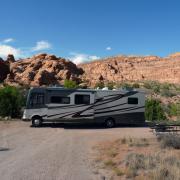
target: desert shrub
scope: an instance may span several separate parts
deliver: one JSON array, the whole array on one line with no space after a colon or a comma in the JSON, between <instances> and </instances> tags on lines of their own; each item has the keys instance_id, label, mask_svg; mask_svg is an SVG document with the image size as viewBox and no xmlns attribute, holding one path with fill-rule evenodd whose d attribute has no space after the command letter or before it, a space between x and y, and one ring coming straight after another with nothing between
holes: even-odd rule
<instances>
[{"instance_id":1,"label":"desert shrub","mask_svg":"<svg viewBox=\"0 0 180 180\"><path fill-rule=\"evenodd\" d=\"M140 85L137 83L135 83L131 86L134 88L140 88Z\"/></svg>"},{"instance_id":2,"label":"desert shrub","mask_svg":"<svg viewBox=\"0 0 180 180\"><path fill-rule=\"evenodd\" d=\"M127 176L130 177L134 177L138 174L139 170L144 170L146 171L146 175L150 177L150 179L155 180L159 180L161 179L166 180L164 179L173 180L177 180L180 175L180 170L179 172L180 164L179 159L174 155L173 155L166 153L156 153L151 155L147 155L134 153L131 153L127 155L125 159L125 164L128 168Z\"/></svg>"},{"instance_id":3,"label":"desert shrub","mask_svg":"<svg viewBox=\"0 0 180 180\"><path fill-rule=\"evenodd\" d=\"M147 99L145 105L145 116L146 120L151 121L159 121L164 120L166 119L163 109L159 100L153 99Z\"/></svg>"},{"instance_id":4,"label":"desert shrub","mask_svg":"<svg viewBox=\"0 0 180 180\"><path fill-rule=\"evenodd\" d=\"M176 135L170 134L168 135L162 135L158 137L159 140L161 144L162 149L163 148L169 148L180 149L180 135Z\"/></svg>"},{"instance_id":5,"label":"desert shrub","mask_svg":"<svg viewBox=\"0 0 180 180\"><path fill-rule=\"evenodd\" d=\"M112 168L117 164L111 160L108 160L104 162L104 165L107 167Z\"/></svg>"},{"instance_id":6,"label":"desert shrub","mask_svg":"<svg viewBox=\"0 0 180 180\"><path fill-rule=\"evenodd\" d=\"M173 87L171 84L165 83L161 85L161 91L160 92L161 96L167 97L171 97L176 95L173 91L172 89Z\"/></svg>"},{"instance_id":7,"label":"desert shrub","mask_svg":"<svg viewBox=\"0 0 180 180\"><path fill-rule=\"evenodd\" d=\"M0 89L0 116L4 116L2 117L8 116L13 117L11 118L18 117L20 115L21 109L24 104L25 104L24 97L20 92L19 88L8 86L5 87Z\"/></svg>"},{"instance_id":8,"label":"desert shrub","mask_svg":"<svg viewBox=\"0 0 180 180\"><path fill-rule=\"evenodd\" d=\"M170 90L171 86L171 85L167 83L164 83L161 85L163 90L164 89Z\"/></svg>"},{"instance_id":9,"label":"desert shrub","mask_svg":"<svg viewBox=\"0 0 180 180\"><path fill-rule=\"evenodd\" d=\"M172 97L176 95L176 94L171 91L171 90L164 88L162 88L161 91L161 96L168 97Z\"/></svg>"},{"instance_id":10,"label":"desert shrub","mask_svg":"<svg viewBox=\"0 0 180 180\"><path fill-rule=\"evenodd\" d=\"M111 149L107 152L108 156L109 156L113 158L113 157L117 156L118 152L114 149Z\"/></svg>"},{"instance_id":11,"label":"desert shrub","mask_svg":"<svg viewBox=\"0 0 180 180\"><path fill-rule=\"evenodd\" d=\"M105 87L104 82L101 81L96 83L94 88L104 89L103 88Z\"/></svg>"},{"instance_id":12,"label":"desert shrub","mask_svg":"<svg viewBox=\"0 0 180 180\"><path fill-rule=\"evenodd\" d=\"M175 104L174 102L173 104L169 104L168 107L169 112L168 112L170 116L180 116L180 103Z\"/></svg>"},{"instance_id":13,"label":"desert shrub","mask_svg":"<svg viewBox=\"0 0 180 180\"><path fill-rule=\"evenodd\" d=\"M76 82L71 80L67 80L67 78L64 82L64 87L67 88L74 89L72 88L77 88L78 86Z\"/></svg>"},{"instance_id":14,"label":"desert shrub","mask_svg":"<svg viewBox=\"0 0 180 180\"><path fill-rule=\"evenodd\" d=\"M120 82L122 83L117 83L116 86L118 88L127 89L131 89L129 90L133 89L133 88L132 84L130 84L126 82Z\"/></svg>"},{"instance_id":15,"label":"desert shrub","mask_svg":"<svg viewBox=\"0 0 180 180\"><path fill-rule=\"evenodd\" d=\"M128 142L129 147L130 146L143 147L150 145L149 144L148 140L145 138L141 138L143 139L130 139L132 140Z\"/></svg>"},{"instance_id":16,"label":"desert shrub","mask_svg":"<svg viewBox=\"0 0 180 180\"><path fill-rule=\"evenodd\" d=\"M107 86L109 90L113 90L115 84L113 83L115 82L109 82L106 84L106 88Z\"/></svg>"},{"instance_id":17,"label":"desert shrub","mask_svg":"<svg viewBox=\"0 0 180 180\"><path fill-rule=\"evenodd\" d=\"M124 175L124 173L121 169L117 168L115 168L113 169L116 175L119 176L120 176Z\"/></svg>"},{"instance_id":18,"label":"desert shrub","mask_svg":"<svg viewBox=\"0 0 180 180\"><path fill-rule=\"evenodd\" d=\"M144 83L144 87L147 89L151 89L153 92L158 93L159 93L161 88L160 83L159 83L155 81L145 81Z\"/></svg>"},{"instance_id":19,"label":"desert shrub","mask_svg":"<svg viewBox=\"0 0 180 180\"><path fill-rule=\"evenodd\" d=\"M145 156L142 154L141 154L132 153L128 154L125 160L125 165L127 166L132 170L138 171L140 169L144 169L145 167Z\"/></svg>"},{"instance_id":20,"label":"desert shrub","mask_svg":"<svg viewBox=\"0 0 180 180\"><path fill-rule=\"evenodd\" d=\"M145 87L143 88L150 89L151 89L151 85L149 81L145 81L143 86Z\"/></svg>"},{"instance_id":21,"label":"desert shrub","mask_svg":"<svg viewBox=\"0 0 180 180\"><path fill-rule=\"evenodd\" d=\"M127 142L127 139L125 137L121 139L121 143L124 144L128 143Z\"/></svg>"},{"instance_id":22,"label":"desert shrub","mask_svg":"<svg viewBox=\"0 0 180 180\"><path fill-rule=\"evenodd\" d=\"M151 174L151 179L154 180L161 180L159 179L166 180L164 179L171 180L176 180L176 177L174 175L172 170L169 170L172 168L167 167L169 166L163 165L159 167L156 168Z\"/></svg>"}]
</instances>

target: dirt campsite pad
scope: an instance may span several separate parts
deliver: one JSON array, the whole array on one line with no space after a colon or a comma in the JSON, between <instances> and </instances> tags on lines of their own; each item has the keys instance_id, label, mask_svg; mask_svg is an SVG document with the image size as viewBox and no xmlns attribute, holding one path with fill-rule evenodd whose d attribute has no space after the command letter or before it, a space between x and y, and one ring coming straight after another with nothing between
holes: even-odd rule
<instances>
[{"instance_id":1,"label":"dirt campsite pad","mask_svg":"<svg viewBox=\"0 0 180 180\"><path fill-rule=\"evenodd\" d=\"M108 141L125 137L144 138L150 139L154 137L149 128L135 127L120 127L109 129L95 126L67 125L49 125L39 128L30 128L30 122L15 121L9 122L5 122L1 121L0 126L0 179L5 180L50 180L48 179L55 180L98 180L105 179L102 174L98 173L96 169L93 165L94 155L94 147L98 144L104 141Z\"/></svg>"}]
</instances>

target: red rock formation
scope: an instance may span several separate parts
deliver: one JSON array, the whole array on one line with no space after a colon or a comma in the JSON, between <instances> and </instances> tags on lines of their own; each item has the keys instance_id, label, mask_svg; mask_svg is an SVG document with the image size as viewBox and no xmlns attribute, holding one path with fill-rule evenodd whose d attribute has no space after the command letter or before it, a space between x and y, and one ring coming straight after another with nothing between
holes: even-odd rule
<instances>
[{"instance_id":1,"label":"red rock formation","mask_svg":"<svg viewBox=\"0 0 180 180\"><path fill-rule=\"evenodd\" d=\"M11 54L10 53L7 57L7 58L6 62L10 64L10 63L14 63L15 61L15 59L13 55Z\"/></svg>"},{"instance_id":2,"label":"red rock formation","mask_svg":"<svg viewBox=\"0 0 180 180\"><path fill-rule=\"evenodd\" d=\"M36 55L30 58L25 59L12 62L12 61L9 55L8 62L10 68L10 72L6 78L5 82L9 84L16 84L36 86L48 85L57 84L62 84L65 79L70 79L74 80L78 82L86 82L89 86L94 86L97 82L102 81L106 82L111 81L115 82L128 81L157 80L155 81L164 82L175 83L180 84L180 57L177 53L166 58L162 58L155 56L136 57L130 56L120 56L112 57L84 64L76 65L70 61L66 60L62 58L58 58L53 55L42 54ZM4 75L2 72L5 70L4 65L4 61L0 60L0 76L2 81L5 78L8 72L7 69Z\"/></svg>"},{"instance_id":3,"label":"red rock formation","mask_svg":"<svg viewBox=\"0 0 180 180\"><path fill-rule=\"evenodd\" d=\"M43 54L39 54L39 55L34 56L31 58L20 60L10 64L10 73L6 79L5 82L8 84L12 84L16 83L22 85L40 86L45 85L52 85L59 84L63 83L63 80L67 79L71 79L75 80L79 82L81 81L78 76L82 74L83 70L79 68L74 64L70 61L66 60L62 58L57 58L56 56L52 55Z\"/></svg>"},{"instance_id":4,"label":"red rock formation","mask_svg":"<svg viewBox=\"0 0 180 180\"><path fill-rule=\"evenodd\" d=\"M112 81L116 82L125 81L134 81L151 80L155 80L160 82L179 83L180 83L180 56L175 55L177 56L170 56L166 58L162 58L155 56L135 57L121 56L113 57L79 65L78 67L81 67L85 72L82 76L87 79L91 86L93 86L98 82L104 80L105 82Z\"/></svg>"}]
</instances>

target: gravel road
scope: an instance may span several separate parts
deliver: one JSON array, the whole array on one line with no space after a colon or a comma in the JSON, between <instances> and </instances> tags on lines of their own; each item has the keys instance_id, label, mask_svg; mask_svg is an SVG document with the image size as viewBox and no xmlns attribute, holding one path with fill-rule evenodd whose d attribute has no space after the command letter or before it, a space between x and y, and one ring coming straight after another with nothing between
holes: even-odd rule
<instances>
[{"instance_id":1,"label":"gravel road","mask_svg":"<svg viewBox=\"0 0 180 180\"><path fill-rule=\"evenodd\" d=\"M103 179L98 174L94 173L91 167L91 157L94 145L100 141L107 140L114 138L119 138L127 136L136 137L152 137L152 134L148 128L120 128L106 129L88 126L85 127L81 126L64 125L52 126L45 126L41 128L31 128L29 122L14 121L16 122L0 122L0 179L3 180L96 180Z\"/></svg>"}]
</instances>

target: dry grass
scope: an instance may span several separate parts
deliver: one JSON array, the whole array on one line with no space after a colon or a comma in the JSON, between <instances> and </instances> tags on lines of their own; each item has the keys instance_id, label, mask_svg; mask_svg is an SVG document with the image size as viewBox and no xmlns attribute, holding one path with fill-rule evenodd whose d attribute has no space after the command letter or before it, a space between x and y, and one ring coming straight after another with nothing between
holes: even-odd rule
<instances>
[{"instance_id":1,"label":"dry grass","mask_svg":"<svg viewBox=\"0 0 180 180\"><path fill-rule=\"evenodd\" d=\"M124 174L124 172L120 169L116 167L113 169L113 170L117 176L123 176Z\"/></svg>"},{"instance_id":2,"label":"dry grass","mask_svg":"<svg viewBox=\"0 0 180 180\"><path fill-rule=\"evenodd\" d=\"M169 148L180 149L180 135L176 134L175 135L171 134L167 135L164 135L158 136L158 140L160 141L162 149L163 148Z\"/></svg>"},{"instance_id":3,"label":"dry grass","mask_svg":"<svg viewBox=\"0 0 180 180\"><path fill-rule=\"evenodd\" d=\"M133 153L129 154L126 158L126 164L125 164L129 169L132 172L134 172L134 177L142 170L147 171L147 175L149 176L149 179L154 179L152 180L161 179L175 180L179 178L180 178L180 170L179 172L180 166L180 160L174 155L169 155L169 152L163 153L162 152L157 154L152 155L148 155Z\"/></svg>"},{"instance_id":4,"label":"dry grass","mask_svg":"<svg viewBox=\"0 0 180 180\"><path fill-rule=\"evenodd\" d=\"M158 143L162 141L162 139L158 142L156 139L148 139L142 138L138 139L127 137L123 137L125 138L114 140L116 141L110 141L101 143L98 147L98 151L99 153L98 157L102 160L98 162L103 163L103 168L108 169L113 175L116 179L134 179L138 180L142 179L153 180L180 180L180 151L176 149L166 149L168 148L162 150Z\"/></svg>"},{"instance_id":5,"label":"dry grass","mask_svg":"<svg viewBox=\"0 0 180 180\"><path fill-rule=\"evenodd\" d=\"M105 167L112 168L117 164L115 162L111 160L108 160L104 162Z\"/></svg>"}]
</instances>

